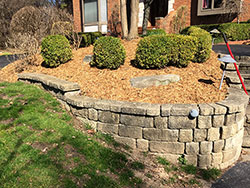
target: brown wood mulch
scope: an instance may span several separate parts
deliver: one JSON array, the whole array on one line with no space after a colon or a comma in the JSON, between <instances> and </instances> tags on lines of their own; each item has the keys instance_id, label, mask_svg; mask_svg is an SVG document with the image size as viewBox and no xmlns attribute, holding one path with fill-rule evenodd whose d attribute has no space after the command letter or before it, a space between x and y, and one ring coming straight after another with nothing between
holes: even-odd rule
<instances>
[{"instance_id":1,"label":"brown wood mulch","mask_svg":"<svg viewBox=\"0 0 250 188\"><path fill-rule=\"evenodd\" d=\"M85 56L93 53L93 46L73 51L74 56L72 60L55 68L46 68L41 66L42 60L41 56L38 56L38 60L39 66L26 66L26 70L22 72L31 72L42 73L55 76L61 79L76 82L80 85L82 91L82 95L102 99L108 99L126 101L157 103L184 103L188 104L197 103L208 103L220 101L225 98L228 88L224 82L222 89L219 91L219 87L222 71L220 68L220 63L217 59L217 53L212 52L209 60L203 63L191 63L185 68L168 67L160 70L143 70L131 66L130 63L135 57L135 52L139 39L131 41L122 41L126 49L126 63L116 70L98 69L94 67L90 67L89 64L83 63L83 59ZM165 86L152 87L141 89L131 87L130 83L130 79L134 77L152 75L160 75L163 74L175 74L180 75L181 79L179 82L170 84ZM20 61L16 61L0 70L0 81L16 82L17 78L17 73L14 69L22 63Z\"/></svg>"}]
</instances>

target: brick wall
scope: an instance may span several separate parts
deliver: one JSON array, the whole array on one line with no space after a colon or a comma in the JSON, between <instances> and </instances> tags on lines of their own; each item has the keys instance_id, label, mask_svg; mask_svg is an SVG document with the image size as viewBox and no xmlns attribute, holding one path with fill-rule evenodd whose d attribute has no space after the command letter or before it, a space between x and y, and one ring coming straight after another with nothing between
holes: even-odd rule
<instances>
[{"instance_id":1,"label":"brick wall","mask_svg":"<svg viewBox=\"0 0 250 188\"><path fill-rule=\"evenodd\" d=\"M81 16L81 11L80 0L73 0L73 9L74 25L75 31L80 32L82 31L82 27Z\"/></svg>"}]
</instances>

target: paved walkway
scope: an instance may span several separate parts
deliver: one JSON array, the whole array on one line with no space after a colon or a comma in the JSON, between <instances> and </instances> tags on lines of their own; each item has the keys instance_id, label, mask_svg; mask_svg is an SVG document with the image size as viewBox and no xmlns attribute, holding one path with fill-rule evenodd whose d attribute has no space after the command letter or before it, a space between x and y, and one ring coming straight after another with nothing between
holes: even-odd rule
<instances>
[{"instance_id":1,"label":"paved walkway","mask_svg":"<svg viewBox=\"0 0 250 188\"><path fill-rule=\"evenodd\" d=\"M241 157L241 161L224 173L223 176L214 183L213 183L211 187L214 188L250 188L250 149L244 148Z\"/></svg>"}]
</instances>

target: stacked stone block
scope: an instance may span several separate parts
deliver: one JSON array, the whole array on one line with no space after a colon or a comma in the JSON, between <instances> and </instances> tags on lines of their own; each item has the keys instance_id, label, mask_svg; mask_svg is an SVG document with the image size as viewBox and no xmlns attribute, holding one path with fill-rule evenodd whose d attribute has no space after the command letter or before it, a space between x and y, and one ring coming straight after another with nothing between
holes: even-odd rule
<instances>
[{"instance_id":1,"label":"stacked stone block","mask_svg":"<svg viewBox=\"0 0 250 188\"><path fill-rule=\"evenodd\" d=\"M45 78L45 75L26 74L20 74L18 80L41 83L46 88L61 100L61 101L74 115L85 123L89 123L95 129L104 133L112 134L117 141L128 145L132 148L158 155L166 157L173 162L177 162L178 157L184 155L188 162L202 168L208 168L215 167L223 169L234 163L238 158L240 154L244 130L244 122L245 110L248 103L248 98L243 91L229 87L229 92L226 99L217 103L205 104L154 104L94 99L89 97L69 94L66 92L75 93L79 93L76 86L67 91L61 91L60 88L64 88L64 84L70 84L52 78L53 82L45 82L40 77ZM199 112L198 118L190 118L190 112L193 108Z\"/></svg>"}]
</instances>

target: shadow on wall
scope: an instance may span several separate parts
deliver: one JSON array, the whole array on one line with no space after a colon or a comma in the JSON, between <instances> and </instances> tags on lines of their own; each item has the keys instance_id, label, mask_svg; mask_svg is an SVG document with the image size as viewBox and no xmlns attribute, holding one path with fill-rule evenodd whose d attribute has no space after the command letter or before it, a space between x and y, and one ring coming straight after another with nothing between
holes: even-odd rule
<instances>
[{"instance_id":1,"label":"shadow on wall","mask_svg":"<svg viewBox=\"0 0 250 188\"><path fill-rule=\"evenodd\" d=\"M232 22L238 16L235 14L220 14L216 15L202 16L197 16L198 0L191 0L191 10L190 15L191 13L190 20L191 25L209 24L223 23L228 22Z\"/></svg>"}]
</instances>

